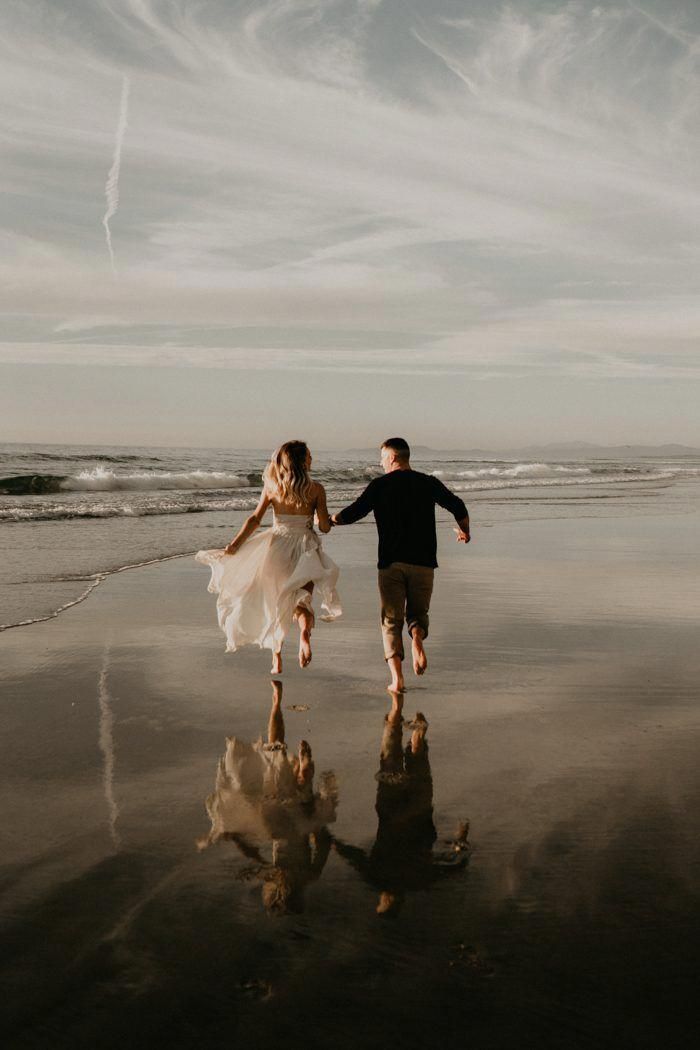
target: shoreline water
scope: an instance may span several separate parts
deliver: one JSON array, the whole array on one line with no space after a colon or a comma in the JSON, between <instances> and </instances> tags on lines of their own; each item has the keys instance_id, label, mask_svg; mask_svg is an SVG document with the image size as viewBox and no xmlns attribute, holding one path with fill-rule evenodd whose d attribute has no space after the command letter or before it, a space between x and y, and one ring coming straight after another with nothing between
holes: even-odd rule
<instances>
[{"instance_id":1,"label":"shoreline water","mask_svg":"<svg viewBox=\"0 0 700 1050\"><path fill-rule=\"evenodd\" d=\"M88 598L92 590L113 574L175 558L191 556L204 546L222 546L223 542L218 535L219 530L236 531L243 519L244 513L217 512L206 516L209 521L196 528L189 528L181 540L176 533L171 540L177 546L188 545L188 549L156 554L135 562L112 564L89 571L70 571L74 545L68 548L63 558L64 570L26 579L21 573L12 583L19 588L33 583L48 590L62 584L87 583L87 588L50 608L0 625L0 632L52 619ZM498 496L473 493L470 502L474 510L473 518L475 529L522 520L522 509L536 507L542 520L555 516L580 516L586 509L595 516L601 513L600 507L604 503L619 507L619 513L624 514L639 500L657 501L666 487L657 481L652 489L650 483L621 491L613 485L603 486L594 494L578 495L564 489L559 492L534 488L524 497ZM695 485L691 482L683 486L676 483L677 493L682 499L683 493L691 501L696 496ZM52 547L51 560L53 566L63 553ZM373 520L368 519L357 526L374 528ZM201 538L216 530L213 540L205 543ZM449 520L439 511L438 522L444 524ZM342 504L330 502L331 512ZM643 512L651 512L648 504ZM35 522L34 530L41 527ZM48 523L43 528L52 528Z\"/></svg>"},{"instance_id":2,"label":"shoreline water","mask_svg":"<svg viewBox=\"0 0 700 1050\"><path fill-rule=\"evenodd\" d=\"M88 586L84 592L75 599L63 605L46 615L10 624L0 624L0 632L22 627L26 627L46 622L59 616L70 609L88 599L96 588L112 576L123 572L147 567L176 559L194 556L195 551L188 551L125 565L81 577L56 577L54 582L87 582Z\"/></svg>"},{"instance_id":3,"label":"shoreline water","mask_svg":"<svg viewBox=\"0 0 700 1050\"><path fill-rule=\"evenodd\" d=\"M28 491L0 493L0 531L6 556L0 567L1 619L4 630L56 617L85 599L105 576L130 566L223 545L257 501L264 453L222 450L45 448L0 445L0 474L25 483ZM461 459L453 453L426 459L423 451L415 462L416 468L442 476L472 506L475 526L513 521L519 517L616 513L615 506L635 507L645 514L657 504L690 498L700 478L700 461L687 456L621 460L583 459L580 451L574 459L547 463L530 460ZM355 498L369 478L379 473L377 464L357 453L323 453L314 463L315 473L325 482L330 509L338 509ZM35 479L50 481L50 492L31 491ZM72 478L72 490L54 492L60 478Z\"/></svg>"}]
</instances>

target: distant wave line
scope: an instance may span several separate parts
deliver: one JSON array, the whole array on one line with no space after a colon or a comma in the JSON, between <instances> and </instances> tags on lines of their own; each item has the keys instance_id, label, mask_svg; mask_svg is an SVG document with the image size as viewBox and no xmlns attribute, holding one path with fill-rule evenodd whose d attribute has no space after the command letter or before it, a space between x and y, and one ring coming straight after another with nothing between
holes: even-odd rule
<instances>
[{"instance_id":1,"label":"distant wave line","mask_svg":"<svg viewBox=\"0 0 700 1050\"><path fill-rule=\"evenodd\" d=\"M38 473L0 478L0 495L36 495L66 492L93 492L193 490L198 491L262 487L262 473L256 470L236 474L224 470L212 471L198 469L187 471L142 470L131 473L118 473L102 465L73 474L48 474ZM435 469L432 474L444 481L524 479L536 484L547 478L584 477L616 478L621 475L658 477L665 473L653 468L591 465L551 464L541 462L509 463L491 463L487 462L457 470ZM375 467L321 469L314 476L329 486L367 483L381 474ZM683 468L674 468L674 472L683 472Z\"/></svg>"},{"instance_id":2,"label":"distant wave line","mask_svg":"<svg viewBox=\"0 0 700 1050\"><path fill-rule=\"evenodd\" d=\"M118 518L138 518L145 517L232 511L236 512L254 509L258 502L257 497L243 499L226 499L219 501L212 500L189 504L175 504L171 503L147 504L141 507L135 507L130 504L96 505L86 504L31 507L0 507L0 523L39 522L77 520L100 520Z\"/></svg>"}]
</instances>

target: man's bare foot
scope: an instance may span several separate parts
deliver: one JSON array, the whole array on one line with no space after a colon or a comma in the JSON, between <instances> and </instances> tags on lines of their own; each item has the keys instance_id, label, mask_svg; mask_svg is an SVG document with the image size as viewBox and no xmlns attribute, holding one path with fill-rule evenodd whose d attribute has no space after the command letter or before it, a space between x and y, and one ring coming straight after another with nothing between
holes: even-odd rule
<instances>
[{"instance_id":1,"label":"man's bare foot","mask_svg":"<svg viewBox=\"0 0 700 1050\"><path fill-rule=\"evenodd\" d=\"M412 636L412 652L414 673L419 676L423 675L427 668L427 658L423 644L423 635L420 629L414 629Z\"/></svg>"},{"instance_id":2,"label":"man's bare foot","mask_svg":"<svg viewBox=\"0 0 700 1050\"><path fill-rule=\"evenodd\" d=\"M393 655L387 658L387 663L391 676L391 680L387 688L390 693L405 691L405 686L402 667L402 657L398 655Z\"/></svg>"},{"instance_id":3,"label":"man's bare foot","mask_svg":"<svg viewBox=\"0 0 700 1050\"><path fill-rule=\"evenodd\" d=\"M282 674L282 662L281 651L273 653L271 672L271 674Z\"/></svg>"},{"instance_id":4,"label":"man's bare foot","mask_svg":"<svg viewBox=\"0 0 700 1050\"><path fill-rule=\"evenodd\" d=\"M299 658L299 662L301 669L306 667L311 663L312 655L310 640L310 631L306 630L302 630L300 633Z\"/></svg>"}]
</instances>

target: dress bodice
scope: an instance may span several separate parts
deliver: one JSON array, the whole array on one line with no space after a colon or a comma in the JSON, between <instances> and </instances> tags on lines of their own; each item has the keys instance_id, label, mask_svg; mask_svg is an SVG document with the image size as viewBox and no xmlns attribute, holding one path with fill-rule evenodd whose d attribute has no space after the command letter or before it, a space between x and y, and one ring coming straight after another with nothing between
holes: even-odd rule
<instances>
[{"instance_id":1,"label":"dress bodice","mask_svg":"<svg viewBox=\"0 0 700 1050\"><path fill-rule=\"evenodd\" d=\"M280 514L273 512L273 531L280 533L286 533L303 534L308 530L313 532L313 516L301 514Z\"/></svg>"}]
</instances>

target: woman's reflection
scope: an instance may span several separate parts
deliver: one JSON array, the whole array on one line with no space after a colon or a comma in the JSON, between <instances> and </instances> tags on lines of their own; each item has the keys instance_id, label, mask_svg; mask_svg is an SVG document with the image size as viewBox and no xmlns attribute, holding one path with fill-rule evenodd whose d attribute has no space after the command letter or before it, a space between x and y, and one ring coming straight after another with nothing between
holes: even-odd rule
<instances>
[{"instance_id":1,"label":"woman's reflection","mask_svg":"<svg viewBox=\"0 0 700 1050\"><path fill-rule=\"evenodd\" d=\"M397 914L408 890L426 890L446 871L459 870L466 864L468 857L465 825L462 840L455 842L450 852L435 854L433 848L437 835L433 819L433 784L426 738L428 724L423 713L417 713L412 722L405 724L402 717L403 695L394 693L392 697L392 707L385 719L382 735L377 780L376 808L378 823L375 843L369 852L334 838L333 846L379 894L376 912L383 915ZM403 745L403 728L409 728L411 735L405 749Z\"/></svg>"},{"instance_id":2,"label":"woman's reflection","mask_svg":"<svg viewBox=\"0 0 700 1050\"><path fill-rule=\"evenodd\" d=\"M209 835L197 841L198 849L204 849L222 839L234 842L243 855L255 863L245 873L245 877L261 881L263 903L270 912L302 911L304 887L320 877L329 854L332 839L325 825L335 821L338 798L336 781L332 773L321 774L318 790L314 791L314 766L310 745L302 739L297 754L290 757L285 742L285 730L282 709L282 682L273 681L267 744L260 739L252 745L235 737L228 737L226 751L219 763L214 793L207 798L206 806L212 825ZM271 844L271 858L267 860L262 851Z\"/></svg>"}]
</instances>

